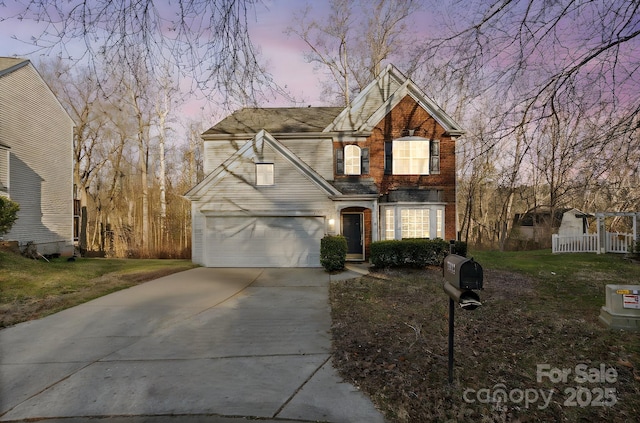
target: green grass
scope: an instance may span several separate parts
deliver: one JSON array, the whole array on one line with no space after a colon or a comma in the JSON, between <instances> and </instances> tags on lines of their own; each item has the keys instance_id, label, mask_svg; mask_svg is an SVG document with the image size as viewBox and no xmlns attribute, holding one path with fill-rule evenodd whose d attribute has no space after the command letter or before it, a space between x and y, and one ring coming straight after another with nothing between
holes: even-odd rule
<instances>
[{"instance_id":1,"label":"green grass","mask_svg":"<svg viewBox=\"0 0 640 423\"><path fill-rule=\"evenodd\" d=\"M0 318L0 327L11 325L23 321L41 317L121 289L162 276L195 267L189 260L144 260L79 258L71 263L64 258L53 259L48 262L41 260L31 260L12 253L0 251L0 310L3 314Z\"/></svg>"},{"instance_id":2,"label":"green grass","mask_svg":"<svg viewBox=\"0 0 640 423\"><path fill-rule=\"evenodd\" d=\"M594 271L606 273L605 277L620 278L630 280L636 280L640 274L640 266L632 263L619 254L595 254L591 253L561 254L552 254L550 250L538 250L534 251L511 252L489 251L471 251L468 255L480 263L494 269L518 271L537 278L548 279L564 279L568 280L575 279L576 275L580 276Z\"/></svg>"},{"instance_id":3,"label":"green grass","mask_svg":"<svg viewBox=\"0 0 640 423\"><path fill-rule=\"evenodd\" d=\"M550 250L539 250L519 252L480 251L469 254L484 267L499 270L515 271L532 277L539 281L537 292L542 301L554 299L570 299L571 303L566 306L574 311L587 310L603 305L605 300L604 287L608 284L640 284L640 265L627 260L623 254L552 254Z\"/></svg>"}]
</instances>

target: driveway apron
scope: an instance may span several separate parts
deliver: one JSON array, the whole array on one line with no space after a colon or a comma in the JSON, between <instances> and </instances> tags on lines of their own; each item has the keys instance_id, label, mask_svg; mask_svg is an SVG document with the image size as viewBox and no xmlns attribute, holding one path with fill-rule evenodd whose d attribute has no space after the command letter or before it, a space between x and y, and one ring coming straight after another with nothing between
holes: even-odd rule
<instances>
[{"instance_id":1,"label":"driveway apron","mask_svg":"<svg viewBox=\"0 0 640 423\"><path fill-rule=\"evenodd\" d=\"M321 269L240 269L198 268L165 277L106 296L42 319L21 324L0 331L0 421L80 422L94 417L107 423L160 422L209 422L230 423L257 419L264 422L384 422L382 416L362 393L339 378L330 361L330 309L328 301L329 276Z\"/></svg>"}]
</instances>

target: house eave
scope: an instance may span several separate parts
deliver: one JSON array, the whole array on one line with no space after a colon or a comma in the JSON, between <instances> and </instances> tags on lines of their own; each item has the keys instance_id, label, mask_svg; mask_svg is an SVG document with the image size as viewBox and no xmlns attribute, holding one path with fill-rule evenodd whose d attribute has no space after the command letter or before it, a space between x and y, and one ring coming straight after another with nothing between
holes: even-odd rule
<instances>
[{"instance_id":1,"label":"house eave","mask_svg":"<svg viewBox=\"0 0 640 423\"><path fill-rule=\"evenodd\" d=\"M465 134L467 132L463 130L449 130L445 132L445 135L450 137L455 138L459 137Z\"/></svg>"},{"instance_id":2,"label":"house eave","mask_svg":"<svg viewBox=\"0 0 640 423\"><path fill-rule=\"evenodd\" d=\"M373 200L377 200L380 196L377 194L343 194L339 195L329 196L329 198L334 201L348 201L369 200L367 201Z\"/></svg>"},{"instance_id":3,"label":"house eave","mask_svg":"<svg viewBox=\"0 0 640 423\"><path fill-rule=\"evenodd\" d=\"M329 138L344 141L370 137L372 133L371 131L361 131L357 132L353 131L325 131L321 132L296 132L276 133L270 134L277 139L310 139ZM255 133L223 134L203 134L201 138L205 141L213 141L250 140L257 135L260 131Z\"/></svg>"},{"instance_id":4,"label":"house eave","mask_svg":"<svg viewBox=\"0 0 640 423\"><path fill-rule=\"evenodd\" d=\"M16 64L6 68L0 70L0 77L11 73L23 67L28 65L30 62L28 59L24 59L24 60ZM18 60L20 59L15 59Z\"/></svg>"},{"instance_id":5,"label":"house eave","mask_svg":"<svg viewBox=\"0 0 640 423\"><path fill-rule=\"evenodd\" d=\"M308 209L310 210L290 209L268 210L237 210L229 211L209 209L203 208L205 209L200 209L200 213L207 216L241 217L319 217L324 217L328 214L326 210L316 210Z\"/></svg>"}]
</instances>

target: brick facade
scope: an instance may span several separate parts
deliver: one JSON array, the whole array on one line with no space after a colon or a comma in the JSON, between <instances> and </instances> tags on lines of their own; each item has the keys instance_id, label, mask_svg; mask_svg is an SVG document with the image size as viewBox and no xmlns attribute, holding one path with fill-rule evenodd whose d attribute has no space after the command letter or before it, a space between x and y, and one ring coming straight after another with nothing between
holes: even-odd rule
<instances>
[{"instance_id":1,"label":"brick facade","mask_svg":"<svg viewBox=\"0 0 640 423\"><path fill-rule=\"evenodd\" d=\"M362 148L369 148L370 160L369 174L360 175L360 179L373 179L381 197L392 191L400 189L427 190L436 190L442 192L442 201L446 202L445 211L445 239L456 239L456 178L455 139L447 135L445 129L422 107L411 96L406 96L374 128L371 135L361 142L334 142L334 149L340 149L349 144L355 144ZM395 175L385 174L385 143L408 135L407 130L414 130L413 135L431 140L440 140L440 173L427 175ZM354 176L336 175L335 181L354 180Z\"/></svg>"}]
</instances>

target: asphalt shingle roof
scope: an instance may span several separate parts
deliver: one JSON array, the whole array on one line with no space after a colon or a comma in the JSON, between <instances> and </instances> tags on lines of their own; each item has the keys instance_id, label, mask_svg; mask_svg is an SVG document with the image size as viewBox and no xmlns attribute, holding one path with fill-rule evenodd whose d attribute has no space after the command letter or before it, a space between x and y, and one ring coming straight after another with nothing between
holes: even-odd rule
<instances>
[{"instance_id":1,"label":"asphalt shingle roof","mask_svg":"<svg viewBox=\"0 0 640 423\"><path fill-rule=\"evenodd\" d=\"M249 134L256 133L263 129L271 133L320 132L328 126L343 109L342 107L298 107L296 108L245 108L235 112L218 123L204 133L203 135L228 134Z\"/></svg>"}]
</instances>

